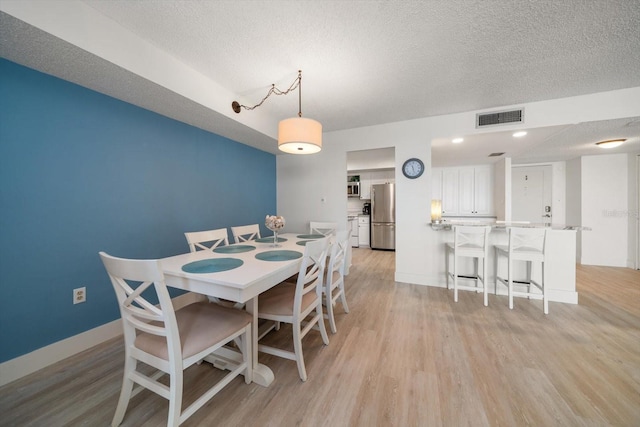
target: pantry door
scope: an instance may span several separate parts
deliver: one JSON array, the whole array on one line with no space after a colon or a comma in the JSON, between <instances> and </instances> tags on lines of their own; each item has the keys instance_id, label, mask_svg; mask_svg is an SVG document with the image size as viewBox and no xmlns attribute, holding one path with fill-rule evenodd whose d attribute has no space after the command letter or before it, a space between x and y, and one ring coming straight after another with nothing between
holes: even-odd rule
<instances>
[{"instance_id":1,"label":"pantry door","mask_svg":"<svg viewBox=\"0 0 640 427\"><path fill-rule=\"evenodd\" d=\"M552 167L549 165L541 166L516 166L512 167L512 221L527 221L534 224L551 223L552 213Z\"/></svg>"}]
</instances>

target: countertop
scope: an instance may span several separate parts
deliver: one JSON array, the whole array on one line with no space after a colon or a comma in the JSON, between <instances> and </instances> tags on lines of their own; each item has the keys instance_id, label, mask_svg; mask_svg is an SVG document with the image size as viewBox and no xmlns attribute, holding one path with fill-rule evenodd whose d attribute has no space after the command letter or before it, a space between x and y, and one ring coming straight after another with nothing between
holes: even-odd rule
<instances>
[{"instance_id":1,"label":"countertop","mask_svg":"<svg viewBox=\"0 0 640 427\"><path fill-rule=\"evenodd\" d=\"M371 216L368 214L364 214L361 212L348 212L348 219L356 219L362 216L367 217Z\"/></svg>"},{"instance_id":2,"label":"countertop","mask_svg":"<svg viewBox=\"0 0 640 427\"><path fill-rule=\"evenodd\" d=\"M429 223L434 230L450 230L454 225L467 226L489 226L495 229L505 229L509 227L538 228L547 228L553 230L576 230L591 231L590 227L571 225L552 225L540 223L507 222L474 221L443 221L437 224L433 223Z\"/></svg>"}]
</instances>

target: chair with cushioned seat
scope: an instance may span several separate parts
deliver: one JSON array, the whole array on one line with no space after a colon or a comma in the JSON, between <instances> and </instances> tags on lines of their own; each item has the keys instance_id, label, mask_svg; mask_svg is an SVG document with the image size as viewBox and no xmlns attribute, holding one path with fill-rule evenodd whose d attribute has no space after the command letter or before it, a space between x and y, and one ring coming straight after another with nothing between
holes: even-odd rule
<instances>
[{"instance_id":1,"label":"chair with cushioned seat","mask_svg":"<svg viewBox=\"0 0 640 427\"><path fill-rule=\"evenodd\" d=\"M146 388L169 400L168 426L178 426L204 405L238 375L244 375L246 384L252 381L251 337L252 317L248 313L206 302L193 303L175 311L164 280L164 275L157 260L136 260L117 258L100 251L100 256L107 271L116 294L123 324L125 347L125 364L122 390L111 426L117 426L122 422L129 402L142 388ZM182 410L183 380L183 371L230 341L234 341L242 354L241 362L215 384L207 390L186 409ZM138 370L139 362L157 369L155 373L149 375L147 369ZM157 381L165 374L169 374L169 386ZM159 299L157 305L147 299L150 293Z\"/></svg>"},{"instance_id":2,"label":"chair with cushioned seat","mask_svg":"<svg viewBox=\"0 0 640 427\"><path fill-rule=\"evenodd\" d=\"M484 305L488 307L488 290L486 280L486 276L488 268L488 236L492 227L486 226L453 226L454 237L454 241L446 245L446 260L447 288L450 289L449 280L453 279L454 301L458 303L458 290L469 290L478 292L482 291L484 295ZM472 258L474 265L474 272L469 275L460 275L459 258ZM458 285L459 279L466 280L474 280L475 286L463 285ZM479 265L482 260L482 275L480 275ZM453 269L451 270L450 256L453 258Z\"/></svg>"},{"instance_id":3,"label":"chair with cushioned seat","mask_svg":"<svg viewBox=\"0 0 640 427\"><path fill-rule=\"evenodd\" d=\"M302 340L315 325L319 328L324 345L330 344L324 323L322 305L322 288L324 284L324 273L328 248L328 238L318 239L306 244L296 283L283 282L259 295L258 300L258 318L273 321L274 325L259 334L259 341L280 322L292 324L294 352L260 344L257 349L261 352L296 361L301 380L306 382L307 376L302 347Z\"/></svg>"},{"instance_id":4,"label":"chair with cushioned seat","mask_svg":"<svg viewBox=\"0 0 640 427\"><path fill-rule=\"evenodd\" d=\"M494 245L495 250L496 278L496 295L498 291L498 282L508 287L509 308L513 310L513 297L518 296L543 300L543 313L548 315L548 296L545 288L544 277L544 262L546 246L546 228L538 228L508 227L508 245ZM526 265L526 278L522 281L514 280L514 270L513 265L515 261L524 261ZM499 268L500 258L507 258L507 278L500 277ZM532 279L533 263L539 263L541 271L539 282ZM528 286L526 291L514 291L514 284ZM540 292L532 292L532 284Z\"/></svg>"}]
</instances>

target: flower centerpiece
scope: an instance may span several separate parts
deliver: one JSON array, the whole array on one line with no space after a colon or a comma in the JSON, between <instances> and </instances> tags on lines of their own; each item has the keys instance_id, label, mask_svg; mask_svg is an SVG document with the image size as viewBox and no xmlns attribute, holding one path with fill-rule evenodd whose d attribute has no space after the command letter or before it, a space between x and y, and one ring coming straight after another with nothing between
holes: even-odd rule
<instances>
[{"instance_id":1,"label":"flower centerpiece","mask_svg":"<svg viewBox=\"0 0 640 427\"><path fill-rule=\"evenodd\" d=\"M285 219L283 216L273 215L267 215L265 219L265 225L268 229L273 231L274 235L274 242L273 247L279 247L278 240L278 231L285 227Z\"/></svg>"}]
</instances>

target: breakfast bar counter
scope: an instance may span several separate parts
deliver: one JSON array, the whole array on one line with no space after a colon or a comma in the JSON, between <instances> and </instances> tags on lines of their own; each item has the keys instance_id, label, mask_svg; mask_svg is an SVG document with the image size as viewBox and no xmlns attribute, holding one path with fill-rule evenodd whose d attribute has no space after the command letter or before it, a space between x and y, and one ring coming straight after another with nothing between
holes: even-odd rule
<instances>
[{"instance_id":1,"label":"breakfast bar counter","mask_svg":"<svg viewBox=\"0 0 640 427\"><path fill-rule=\"evenodd\" d=\"M544 260L544 279L547 292L550 301L578 304L578 295L576 289L576 235L578 230L590 230L586 227L574 226L522 223L467 221L447 221L436 224L430 224L433 230L442 231L442 251L445 251L446 243L453 242L453 236L452 227L457 225L462 226L491 226L489 237L489 265L487 274L489 291L493 293L496 283L495 276L498 267L494 249L494 245L508 245L508 237L507 228L512 227L535 228L546 228L546 250ZM514 277L526 277L525 263L514 262ZM473 266L471 260L461 260L462 271L472 271ZM499 267L501 272L506 271L506 260L501 256ZM540 277L542 271L539 266L532 271L533 278ZM507 291L506 287L498 286L498 295L504 295ZM446 287L446 275L442 274L442 284Z\"/></svg>"}]
</instances>

